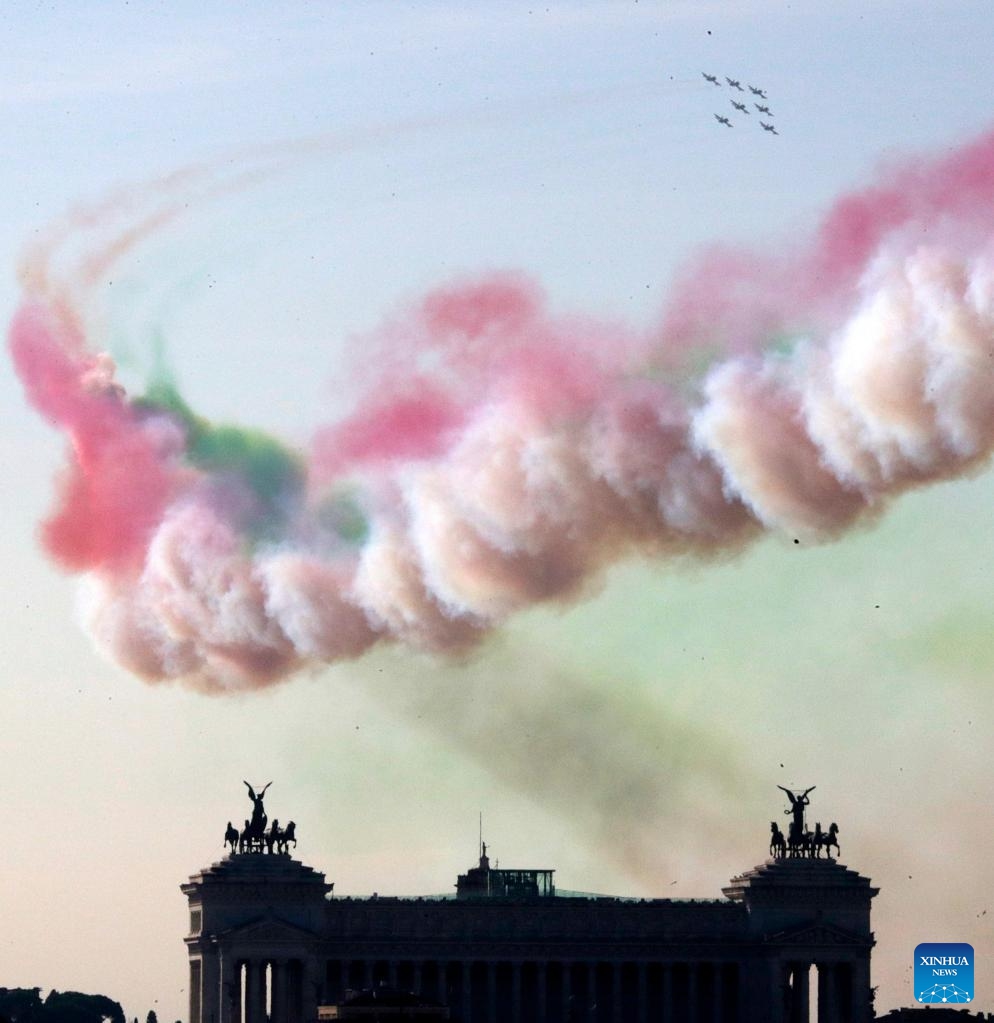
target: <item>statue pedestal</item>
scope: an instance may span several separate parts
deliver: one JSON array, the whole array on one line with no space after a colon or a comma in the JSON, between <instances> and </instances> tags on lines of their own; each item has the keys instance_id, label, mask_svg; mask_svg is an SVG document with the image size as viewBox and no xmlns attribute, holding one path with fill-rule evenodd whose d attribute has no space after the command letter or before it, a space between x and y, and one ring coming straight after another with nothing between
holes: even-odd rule
<instances>
[{"instance_id":1,"label":"statue pedestal","mask_svg":"<svg viewBox=\"0 0 994 1023\"><path fill-rule=\"evenodd\" d=\"M303 1023L317 1017L317 984L309 971L323 926L326 894L332 889L324 874L286 855L236 853L195 874L180 888L187 897L190 911L190 935L185 939L190 960L190 1023L240 1023L244 1009L245 1023L266 1023L268 1015L273 1023Z\"/></svg>"},{"instance_id":2,"label":"statue pedestal","mask_svg":"<svg viewBox=\"0 0 994 1023\"><path fill-rule=\"evenodd\" d=\"M766 962L750 973L761 980L751 994L756 1003L764 1006L765 1018L772 1023L793 1023L797 1020L809 1020L810 973L817 972L818 1023L869 1023L872 1019L870 996L870 954L874 941L870 925L870 903L879 890L871 886L869 879L833 860L798 858L771 860L736 877L721 891L732 901L746 906L749 932L756 937L755 955Z\"/></svg>"},{"instance_id":3,"label":"statue pedestal","mask_svg":"<svg viewBox=\"0 0 994 1023\"><path fill-rule=\"evenodd\" d=\"M868 879L834 860L822 859L795 858L770 860L732 879L721 891L731 901L744 903L749 914L751 929L766 934L781 931L813 918L869 939L870 903L879 890L871 886Z\"/></svg>"}]
</instances>

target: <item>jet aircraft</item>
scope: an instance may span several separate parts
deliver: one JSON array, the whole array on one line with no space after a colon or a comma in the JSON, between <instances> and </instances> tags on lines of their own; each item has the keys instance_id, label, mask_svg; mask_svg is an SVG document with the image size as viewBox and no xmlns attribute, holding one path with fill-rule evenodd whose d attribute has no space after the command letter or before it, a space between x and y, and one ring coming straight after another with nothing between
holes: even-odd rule
<instances>
[{"instance_id":1,"label":"jet aircraft","mask_svg":"<svg viewBox=\"0 0 994 1023\"><path fill-rule=\"evenodd\" d=\"M717 121L726 126L731 127L733 126L731 122L728 118L721 116L717 114L713 114Z\"/></svg>"},{"instance_id":2,"label":"jet aircraft","mask_svg":"<svg viewBox=\"0 0 994 1023\"><path fill-rule=\"evenodd\" d=\"M747 109L744 103L739 103L735 101L731 101L732 105L738 110L748 115L750 113Z\"/></svg>"},{"instance_id":3,"label":"jet aircraft","mask_svg":"<svg viewBox=\"0 0 994 1023\"><path fill-rule=\"evenodd\" d=\"M768 98L764 90L748 85L750 92L754 95L764 99Z\"/></svg>"},{"instance_id":4,"label":"jet aircraft","mask_svg":"<svg viewBox=\"0 0 994 1023\"><path fill-rule=\"evenodd\" d=\"M773 115L771 111L768 107L753 103L758 111L772 117Z\"/></svg>"},{"instance_id":5,"label":"jet aircraft","mask_svg":"<svg viewBox=\"0 0 994 1023\"><path fill-rule=\"evenodd\" d=\"M736 80L731 79L726 76L726 81L730 87L738 89L740 92L744 91L741 86L740 82Z\"/></svg>"},{"instance_id":6,"label":"jet aircraft","mask_svg":"<svg viewBox=\"0 0 994 1023\"><path fill-rule=\"evenodd\" d=\"M775 126L761 121L760 123L763 129L767 131L776 135L780 134L776 130Z\"/></svg>"},{"instance_id":7,"label":"jet aircraft","mask_svg":"<svg viewBox=\"0 0 994 1023\"><path fill-rule=\"evenodd\" d=\"M716 76L701 72L704 78L708 81L716 85L721 86Z\"/></svg>"}]
</instances>

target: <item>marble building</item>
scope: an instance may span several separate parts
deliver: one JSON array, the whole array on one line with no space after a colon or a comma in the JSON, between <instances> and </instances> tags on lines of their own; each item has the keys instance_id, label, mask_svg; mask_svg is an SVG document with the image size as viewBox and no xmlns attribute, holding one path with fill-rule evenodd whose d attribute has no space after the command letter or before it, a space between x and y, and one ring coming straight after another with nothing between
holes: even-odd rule
<instances>
[{"instance_id":1,"label":"marble building","mask_svg":"<svg viewBox=\"0 0 994 1023\"><path fill-rule=\"evenodd\" d=\"M189 905L190 1023L314 1023L319 1007L341 1003L349 992L386 984L447 1006L454 1023L816 1023L869 1023L873 1017L870 990L870 904L877 891L867 878L829 858L784 853L731 879L719 899L629 899L557 893L551 870L504 870L491 867L484 845L479 863L459 877L453 897L336 897L322 872L261 844L247 852L233 842L230 856L197 873L181 886Z\"/></svg>"}]
</instances>

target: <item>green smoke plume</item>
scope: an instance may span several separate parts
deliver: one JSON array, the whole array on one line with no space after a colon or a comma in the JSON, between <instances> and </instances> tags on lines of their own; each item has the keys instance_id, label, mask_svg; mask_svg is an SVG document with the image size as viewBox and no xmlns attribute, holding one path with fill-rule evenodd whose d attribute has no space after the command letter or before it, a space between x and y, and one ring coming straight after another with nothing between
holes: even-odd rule
<instances>
[{"instance_id":1,"label":"green smoke plume","mask_svg":"<svg viewBox=\"0 0 994 1023\"><path fill-rule=\"evenodd\" d=\"M247 485L257 501L258 513L254 518L254 528L266 531L282 521L287 505L301 494L306 473L301 459L280 442L262 431L225 424L216 424L194 413L172 382L160 381L152 384L135 405L168 413L181 423L186 433L187 442L185 455L190 464L206 472L217 475L235 475Z\"/></svg>"}]
</instances>

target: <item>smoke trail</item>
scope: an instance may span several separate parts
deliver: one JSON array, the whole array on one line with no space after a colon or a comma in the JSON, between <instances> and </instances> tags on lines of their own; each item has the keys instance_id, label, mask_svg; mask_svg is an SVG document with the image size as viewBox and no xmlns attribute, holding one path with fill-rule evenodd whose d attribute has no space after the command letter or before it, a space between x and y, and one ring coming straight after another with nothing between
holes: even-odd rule
<instances>
[{"instance_id":1,"label":"smoke trail","mask_svg":"<svg viewBox=\"0 0 994 1023\"><path fill-rule=\"evenodd\" d=\"M165 386L133 399L116 382L108 358L87 353L81 316L33 260L29 301L11 324L10 348L30 401L69 437L73 448L58 508L43 530L46 547L62 565L90 576L90 622L98 639L125 667L150 680L181 679L212 691L271 683L310 663L355 657L382 639L450 653L467 650L514 612L535 602L573 600L595 585L602 568L623 555L707 556L734 551L767 529L822 540L867 521L906 489L974 470L987 461L994 441L994 133L940 160L896 168L871 187L838 200L810 241L778 256L725 251L709 253L680 278L658 331L644 334L585 318L552 315L537 285L510 274L439 288L375 334L377 372L358 379L351 414L318 431L307 458L254 431L208 423ZM78 279L87 286L181 200L171 193L81 262ZM704 352L710 361L705 374L691 373Z\"/></svg>"},{"instance_id":2,"label":"smoke trail","mask_svg":"<svg viewBox=\"0 0 994 1023\"><path fill-rule=\"evenodd\" d=\"M374 692L382 705L436 734L438 742L449 745L546 811L559 812L632 879L650 886L674 866L673 851L660 842L660 834L690 819L696 826L683 840L691 845L699 837L701 850L734 841L737 829L714 808L748 799L752 773L736 741L713 725L706 729L666 711L649 696L625 685L620 699L618 680L565 670L536 648L515 653L491 643L483 664L445 668L423 658L371 658L369 671L361 672L363 689Z\"/></svg>"}]
</instances>

